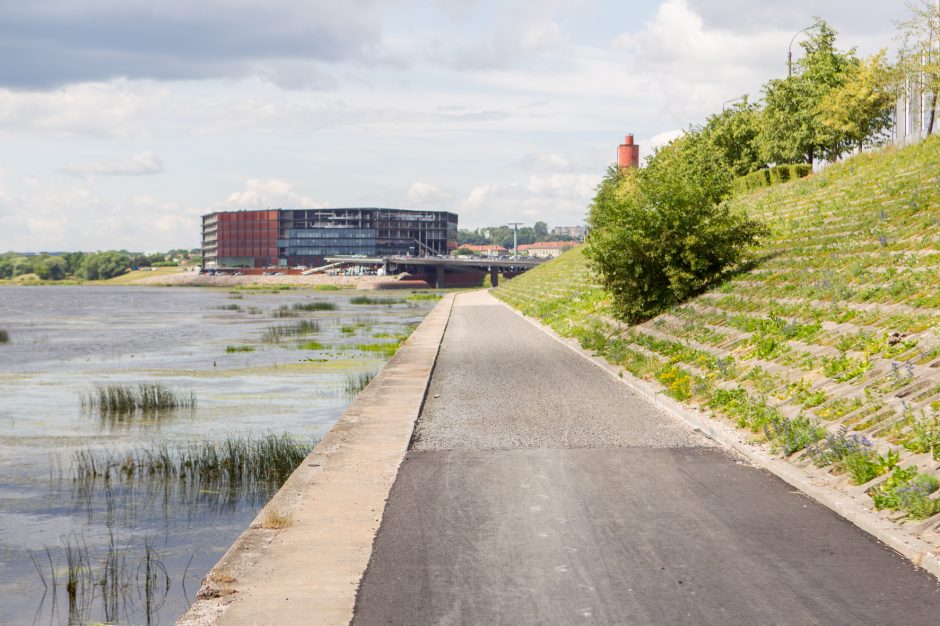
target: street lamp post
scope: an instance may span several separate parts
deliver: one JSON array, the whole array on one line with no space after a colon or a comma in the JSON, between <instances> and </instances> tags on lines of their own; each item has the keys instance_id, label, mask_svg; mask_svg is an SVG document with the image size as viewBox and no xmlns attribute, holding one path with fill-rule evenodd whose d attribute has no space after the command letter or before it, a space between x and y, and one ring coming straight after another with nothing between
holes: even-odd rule
<instances>
[{"instance_id":1,"label":"street lamp post","mask_svg":"<svg viewBox=\"0 0 940 626\"><path fill-rule=\"evenodd\" d=\"M506 225L513 226L514 232L513 254L513 258L517 258L518 240L518 226L524 223L516 222L511 222Z\"/></svg>"},{"instance_id":2,"label":"street lamp post","mask_svg":"<svg viewBox=\"0 0 940 626\"><path fill-rule=\"evenodd\" d=\"M788 77L792 76L792 46L795 40L800 34L816 28L819 24L813 24L798 31L791 39L788 49L787 65L788 69Z\"/></svg>"}]
</instances>

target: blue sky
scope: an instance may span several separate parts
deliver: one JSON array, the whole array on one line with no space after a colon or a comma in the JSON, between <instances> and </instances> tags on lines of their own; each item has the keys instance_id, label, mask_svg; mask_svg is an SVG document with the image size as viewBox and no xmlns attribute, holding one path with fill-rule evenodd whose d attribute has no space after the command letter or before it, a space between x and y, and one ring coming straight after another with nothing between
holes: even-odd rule
<instances>
[{"instance_id":1,"label":"blue sky","mask_svg":"<svg viewBox=\"0 0 940 626\"><path fill-rule=\"evenodd\" d=\"M894 21L905 17L904 3L842 0L667 0L663 2L584 0L305 0L161 0L0 0L0 250L159 249L198 245L198 216L213 210L272 207L387 206L457 211L462 227L542 220L553 226L582 224L587 202L625 133L634 132L644 151L721 108L722 102L745 93L757 98L761 83L785 73L786 50L792 34L821 15L840 32L840 47L856 46L864 55L894 45Z\"/></svg>"}]
</instances>

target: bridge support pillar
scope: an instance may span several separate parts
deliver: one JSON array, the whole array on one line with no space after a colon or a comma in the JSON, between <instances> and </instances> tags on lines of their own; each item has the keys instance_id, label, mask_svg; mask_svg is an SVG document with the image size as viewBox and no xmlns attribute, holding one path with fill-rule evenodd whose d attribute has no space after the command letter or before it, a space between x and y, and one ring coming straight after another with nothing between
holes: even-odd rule
<instances>
[{"instance_id":1,"label":"bridge support pillar","mask_svg":"<svg viewBox=\"0 0 940 626\"><path fill-rule=\"evenodd\" d=\"M494 266L490 266L490 281L492 287L497 287L499 280L499 275L498 268Z\"/></svg>"},{"instance_id":2,"label":"bridge support pillar","mask_svg":"<svg viewBox=\"0 0 940 626\"><path fill-rule=\"evenodd\" d=\"M436 281L435 288L443 288L444 284L444 278L445 270L443 265L436 265Z\"/></svg>"}]
</instances>

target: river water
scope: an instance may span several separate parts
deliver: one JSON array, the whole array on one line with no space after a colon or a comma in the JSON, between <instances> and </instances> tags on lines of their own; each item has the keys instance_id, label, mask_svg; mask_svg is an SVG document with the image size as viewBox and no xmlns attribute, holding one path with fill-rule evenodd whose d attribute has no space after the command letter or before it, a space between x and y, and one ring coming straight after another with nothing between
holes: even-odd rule
<instances>
[{"instance_id":1,"label":"river water","mask_svg":"<svg viewBox=\"0 0 940 626\"><path fill-rule=\"evenodd\" d=\"M0 329L9 332L9 343L0 344L0 624L44 624L105 622L169 624L189 606L202 578L251 520L272 492L263 486L220 494L209 488L188 491L172 481L79 481L73 477L77 452L109 453L283 433L308 441L324 435L351 400L346 386L351 377L377 372L387 357L374 344L395 342L419 323L436 302L394 293L395 303L353 304L353 291L229 291L188 288L89 287L0 287ZM100 385L133 385L155 382L196 397L196 408L112 418L82 406L82 398ZM264 340L268 328L288 326L302 320L316 321L320 331L274 343ZM293 311L292 304L331 303L335 310ZM71 550L76 573L70 590L66 550ZM300 317L275 318L284 306Z\"/></svg>"}]
</instances>

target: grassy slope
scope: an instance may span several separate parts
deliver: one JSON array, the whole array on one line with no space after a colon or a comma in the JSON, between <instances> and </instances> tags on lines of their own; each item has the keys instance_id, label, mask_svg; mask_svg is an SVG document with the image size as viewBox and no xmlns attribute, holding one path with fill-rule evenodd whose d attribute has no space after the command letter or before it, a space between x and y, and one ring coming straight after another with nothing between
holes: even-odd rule
<instances>
[{"instance_id":1,"label":"grassy slope","mask_svg":"<svg viewBox=\"0 0 940 626\"><path fill-rule=\"evenodd\" d=\"M874 441L879 451L899 450L903 467L916 463L923 472L939 475L940 446L930 451L929 426L933 425L940 445L940 237L940 141L936 138L912 148L859 156L810 178L766 189L732 200L734 205L765 219L774 230L764 247L768 258L756 269L643 324L627 328L612 319L607 295L593 282L580 249L505 283L494 294L528 315L538 317L561 334L574 337L641 378L659 381L672 397L712 407L761 439L769 435L768 420L775 414L791 418L808 417L833 433L843 426ZM791 459L809 465L805 452L796 452Z\"/></svg>"}]
</instances>

